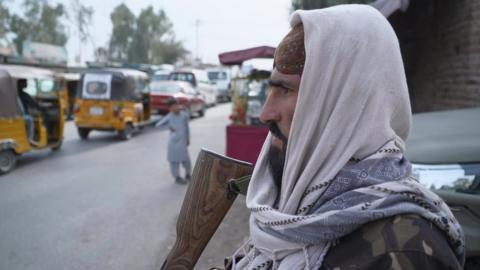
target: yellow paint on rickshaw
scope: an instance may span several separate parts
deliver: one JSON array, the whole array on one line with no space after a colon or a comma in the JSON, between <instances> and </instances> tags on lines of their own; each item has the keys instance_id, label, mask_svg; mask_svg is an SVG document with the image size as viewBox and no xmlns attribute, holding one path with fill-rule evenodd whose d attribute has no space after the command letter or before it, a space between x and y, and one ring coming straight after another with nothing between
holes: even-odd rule
<instances>
[{"instance_id":1,"label":"yellow paint on rickshaw","mask_svg":"<svg viewBox=\"0 0 480 270\"><path fill-rule=\"evenodd\" d=\"M77 127L95 129L116 130L120 131L125 129L127 123L131 123L134 126L141 122L149 120L150 115L145 113L145 107L141 110L137 110L136 105L141 103L130 101L93 100L88 100L76 99L76 106L79 108L75 115L75 123ZM97 115L92 113L93 111L97 111L101 109L102 113ZM121 108L120 112L115 112L113 108Z\"/></svg>"},{"instance_id":2,"label":"yellow paint on rickshaw","mask_svg":"<svg viewBox=\"0 0 480 270\"><path fill-rule=\"evenodd\" d=\"M38 137L37 144L33 146L35 146L35 148L43 148L47 146L48 142L48 138L47 131L41 118L36 118L34 121L35 130L35 134L38 134Z\"/></svg>"},{"instance_id":3,"label":"yellow paint on rickshaw","mask_svg":"<svg viewBox=\"0 0 480 270\"><path fill-rule=\"evenodd\" d=\"M62 79L61 88L59 92L60 99L60 108L61 108L63 113L66 114L69 107L69 95L66 81Z\"/></svg>"},{"instance_id":4,"label":"yellow paint on rickshaw","mask_svg":"<svg viewBox=\"0 0 480 270\"><path fill-rule=\"evenodd\" d=\"M23 117L17 117L15 118L0 118L0 140L9 140L9 139L14 141L16 145L15 147L15 151L18 155L29 151L32 149L28 140L28 138L25 123Z\"/></svg>"}]
</instances>

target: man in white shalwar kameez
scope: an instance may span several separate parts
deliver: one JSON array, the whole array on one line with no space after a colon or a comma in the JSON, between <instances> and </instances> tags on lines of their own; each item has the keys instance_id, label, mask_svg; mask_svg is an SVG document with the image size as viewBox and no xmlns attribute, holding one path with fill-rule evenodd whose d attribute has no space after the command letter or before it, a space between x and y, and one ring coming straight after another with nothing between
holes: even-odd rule
<instances>
[{"instance_id":1,"label":"man in white shalwar kameez","mask_svg":"<svg viewBox=\"0 0 480 270\"><path fill-rule=\"evenodd\" d=\"M167 159L170 164L171 173L177 183L185 184L191 177L191 162L188 150L188 146L190 142L189 121L189 117L187 113L182 110L182 106L174 99L167 101L171 111L154 126L159 127L167 127L170 131L167 152ZM185 171L185 178L181 177L180 172L180 164L182 165Z\"/></svg>"}]
</instances>

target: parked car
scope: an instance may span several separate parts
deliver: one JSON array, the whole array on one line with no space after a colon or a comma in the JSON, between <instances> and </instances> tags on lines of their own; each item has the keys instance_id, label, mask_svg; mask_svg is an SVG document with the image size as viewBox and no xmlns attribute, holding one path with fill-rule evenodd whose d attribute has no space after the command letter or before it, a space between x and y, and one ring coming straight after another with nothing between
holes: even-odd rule
<instances>
[{"instance_id":1,"label":"parked car","mask_svg":"<svg viewBox=\"0 0 480 270\"><path fill-rule=\"evenodd\" d=\"M478 108L444 111L414 114L413 125L410 137L407 142L406 155L413 165L413 172L421 183L433 190L448 204L464 230L466 239L467 254L467 263L465 269L480 269L480 126L478 122L480 118L480 107Z\"/></svg>"},{"instance_id":2,"label":"parked car","mask_svg":"<svg viewBox=\"0 0 480 270\"><path fill-rule=\"evenodd\" d=\"M209 81L207 73L205 70L195 69L181 69L183 70L178 70L171 73L169 77L170 80L180 81L184 81L190 83L194 88L197 91L203 96L206 102L207 106L215 106L217 102L217 88Z\"/></svg>"},{"instance_id":3,"label":"parked car","mask_svg":"<svg viewBox=\"0 0 480 270\"><path fill-rule=\"evenodd\" d=\"M170 111L167 105L167 101L172 98L176 98L180 104L186 108L190 115L197 114L201 117L205 115L206 103L202 96L187 82L179 81L153 81L150 83L151 93L152 109L160 114L166 114Z\"/></svg>"},{"instance_id":4,"label":"parked car","mask_svg":"<svg viewBox=\"0 0 480 270\"><path fill-rule=\"evenodd\" d=\"M218 90L217 97L217 102L230 102L231 100L231 77L229 71L224 69L208 69L207 71L209 80L215 85L216 85Z\"/></svg>"}]
</instances>

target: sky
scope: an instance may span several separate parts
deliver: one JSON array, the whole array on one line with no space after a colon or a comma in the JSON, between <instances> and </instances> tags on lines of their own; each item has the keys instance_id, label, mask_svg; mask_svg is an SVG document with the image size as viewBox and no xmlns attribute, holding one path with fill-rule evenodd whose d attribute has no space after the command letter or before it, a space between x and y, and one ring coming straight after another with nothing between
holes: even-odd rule
<instances>
[{"instance_id":1,"label":"sky","mask_svg":"<svg viewBox=\"0 0 480 270\"><path fill-rule=\"evenodd\" d=\"M110 14L114 7L122 3L126 4L136 16L144 8L151 5L157 10L163 8L173 25L177 40L183 41L185 47L196 57L197 39L195 21L199 19L200 25L198 29L198 53L203 62L218 64L218 53L263 45L276 46L289 29L288 21L290 14L290 0L100 0L82 0L83 5L94 7L94 14L90 28L92 39L82 45L82 61L93 61L93 47L107 46L112 28ZM72 63L78 53L78 41L74 26L69 26L68 32L70 36L67 46L69 57L69 62ZM19 13L22 0L14 0L14 11ZM69 0L50 0L51 3L62 3L67 6L71 5Z\"/></svg>"}]
</instances>

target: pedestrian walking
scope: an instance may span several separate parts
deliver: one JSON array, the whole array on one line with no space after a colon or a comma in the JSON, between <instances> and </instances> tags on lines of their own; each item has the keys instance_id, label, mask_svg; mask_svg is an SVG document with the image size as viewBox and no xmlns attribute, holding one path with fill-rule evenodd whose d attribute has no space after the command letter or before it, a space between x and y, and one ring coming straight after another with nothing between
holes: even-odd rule
<instances>
[{"instance_id":1,"label":"pedestrian walking","mask_svg":"<svg viewBox=\"0 0 480 270\"><path fill-rule=\"evenodd\" d=\"M167 159L170 164L171 172L176 182L181 184L185 184L191 179L191 163L188 148L190 142L189 125L189 117L187 113L183 111L183 107L176 99L172 98L167 102L170 112L154 126L167 128L170 130L167 152ZM180 174L180 164L182 165L185 171L185 176L183 179Z\"/></svg>"}]
</instances>

